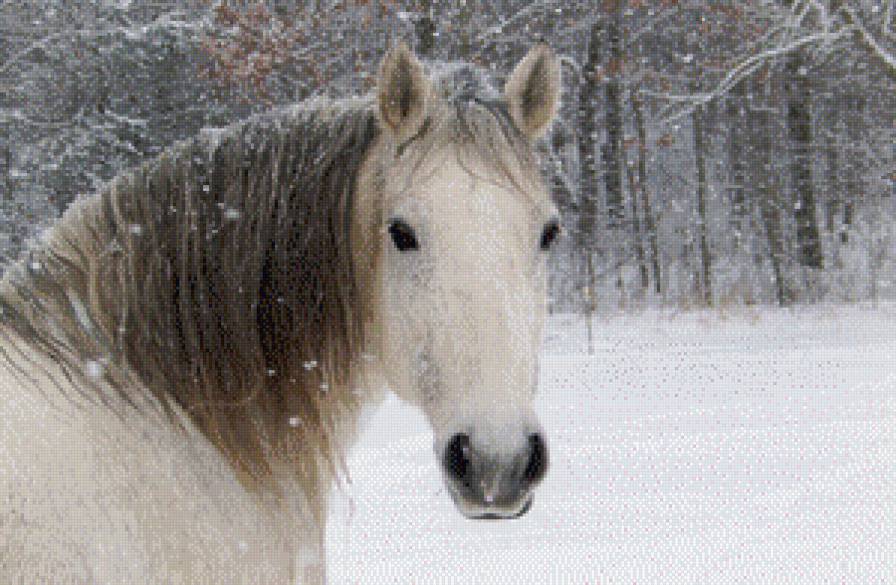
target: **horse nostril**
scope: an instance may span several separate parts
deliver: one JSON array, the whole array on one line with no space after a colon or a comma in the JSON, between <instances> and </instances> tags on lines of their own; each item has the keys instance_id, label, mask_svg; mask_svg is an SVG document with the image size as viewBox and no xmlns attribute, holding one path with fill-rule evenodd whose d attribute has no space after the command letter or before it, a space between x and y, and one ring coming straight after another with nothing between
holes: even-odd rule
<instances>
[{"instance_id":1,"label":"horse nostril","mask_svg":"<svg viewBox=\"0 0 896 585\"><path fill-rule=\"evenodd\" d=\"M470 446L470 436L461 433L454 436L447 445L444 452L442 462L443 467L448 476L458 481L468 483L468 475L471 471Z\"/></svg>"},{"instance_id":2,"label":"horse nostril","mask_svg":"<svg viewBox=\"0 0 896 585\"><path fill-rule=\"evenodd\" d=\"M547 471L548 457L546 444L540 434L534 433L529 436L529 458L523 474L524 481L528 484L533 484L538 482L543 478Z\"/></svg>"}]
</instances>

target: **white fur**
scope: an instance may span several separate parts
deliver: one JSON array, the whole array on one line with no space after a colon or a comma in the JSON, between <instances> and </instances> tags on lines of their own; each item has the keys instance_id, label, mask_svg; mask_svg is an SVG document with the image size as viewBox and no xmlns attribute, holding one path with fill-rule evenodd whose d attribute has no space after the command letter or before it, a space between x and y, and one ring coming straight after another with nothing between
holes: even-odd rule
<instances>
[{"instance_id":1,"label":"white fur","mask_svg":"<svg viewBox=\"0 0 896 585\"><path fill-rule=\"evenodd\" d=\"M466 432L497 455L517 453L527 434L539 430L531 406L537 380L537 360L546 308L546 254L538 249L542 227L557 212L544 193L522 193L498 178L480 162L450 146L431 155L408 190L400 178L386 186L386 218L401 217L415 229L420 243L419 251L399 253L385 237L379 285L382 289L384 324L383 354L391 388L402 398L420 406L433 425L437 453L453 433ZM420 364L415 361L423 348L432 348L430 357L441 383L435 395L429 397L416 381Z\"/></svg>"},{"instance_id":2,"label":"white fur","mask_svg":"<svg viewBox=\"0 0 896 585\"><path fill-rule=\"evenodd\" d=\"M0 546L0 575L17 575L26 583L83 584L142 583L198 584L247 583L288 583L297 540L303 523L297 506L292 519L246 491L236 479L228 462L205 438L190 427L186 417L188 439L154 416L132 412L119 420L106 407L89 403L70 392L67 398L49 383L39 390L32 384L23 383L7 373L0 380L0 532L5 537Z\"/></svg>"}]
</instances>

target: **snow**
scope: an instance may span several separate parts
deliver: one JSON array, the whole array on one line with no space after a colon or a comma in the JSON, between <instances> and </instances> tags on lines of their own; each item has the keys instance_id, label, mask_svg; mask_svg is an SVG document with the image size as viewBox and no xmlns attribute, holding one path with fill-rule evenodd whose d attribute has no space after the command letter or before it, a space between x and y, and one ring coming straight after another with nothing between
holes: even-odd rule
<instances>
[{"instance_id":1,"label":"snow","mask_svg":"<svg viewBox=\"0 0 896 585\"><path fill-rule=\"evenodd\" d=\"M229 207L224 210L224 218L229 221L235 221L239 220L242 216L242 212L240 210L230 207Z\"/></svg>"},{"instance_id":2,"label":"snow","mask_svg":"<svg viewBox=\"0 0 896 585\"><path fill-rule=\"evenodd\" d=\"M93 360L87 360L85 363L85 370L88 376L95 379L98 379L103 377L105 370L105 365L101 361Z\"/></svg>"},{"instance_id":3,"label":"snow","mask_svg":"<svg viewBox=\"0 0 896 585\"><path fill-rule=\"evenodd\" d=\"M586 354L586 328L580 316L554 316L546 340L537 408L548 435L552 466L528 515L515 521L470 521L458 514L442 486L427 424L415 409L390 398L371 422L349 459L351 482L334 496L327 541L329 570L332 583L578 583L812 583L863 584L896 582L896 368L891 364L896 346L896 305L872 307L823 305L794 311L745 309L681 313L659 310L595 319L596 352Z\"/></svg>"}]
</instances>

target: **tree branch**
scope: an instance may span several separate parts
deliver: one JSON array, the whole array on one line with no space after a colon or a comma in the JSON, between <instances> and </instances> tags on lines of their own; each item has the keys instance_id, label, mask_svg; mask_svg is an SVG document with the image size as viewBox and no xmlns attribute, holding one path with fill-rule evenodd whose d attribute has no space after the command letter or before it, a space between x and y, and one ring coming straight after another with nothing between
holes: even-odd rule
<instances>
[{"instance_id":1,"label":"tree branch","mask_svg":"<svg viewBox=\"0 0 896 585\"><path fill-rule=\"evenodd\" d=\"M660 116L663 122L670 122L690 114L697 108L725 94L735 85L743 79L747 77L766 62L772 59L796 50L808 45L820 42L833 42L849 34L849 29L843 29L833 33L819 33L803 37L785 45L771 48L744 59L732 68L711 91L693 94L671 94L644 90L644 94L667 101L688 104L684 108L674 114Z\"/></svg>"},{"instance_id":2,"label":"tree branch","mask_svg":"<svg viewBox=\"0 0 896 585\"><path fill-rule=\"evenodd\" d=\"M876 57L884 66L889 76L896 82L896 55L879 43L871 33L864 25L855 13L852 8L843 5L840 10L851 29L857 32L859 37L862 42L872 55Z\"/></svg>"},{"instance_id":3,"label":"tree branch","mask_svg":"<svg viewBox=\"0 0 896 585\"><path fill-rule=\"evenodd\" d=\"M63 37L74 37L95 39L110 34L121 33L131 40L138 40L150 33L159 30L185 29L189 30L201 28L201 24L191 23L177 18L187 15L182 11L173 11L158 16L149 23L126 26L117 25L96 30L66 30L50 35L32 43L11 57L0 66L0 75L4 75L18 62L35 50L48 48L51 42Z\"/></svg>"}]
</instances>

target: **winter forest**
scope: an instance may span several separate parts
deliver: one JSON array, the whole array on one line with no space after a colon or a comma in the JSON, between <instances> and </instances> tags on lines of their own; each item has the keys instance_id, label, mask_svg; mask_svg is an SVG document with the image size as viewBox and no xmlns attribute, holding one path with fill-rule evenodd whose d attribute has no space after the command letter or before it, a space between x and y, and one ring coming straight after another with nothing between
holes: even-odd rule
<instances>
[{"instance_id":1,"label":"winter forest","mask_svg":"<svg viewBox=\"0 0 896 585\"><path fill-rule=\"evenodd\" d=\"M341 2L170 2L13 0L0 3L0 256L5 264L76 198L92 192L116 174L205 127L222 126L252 113L320 94L336 97L370 91L378 60L392 40L403 39L426 61L466 60L503 74L538 40L545 40L563 56L564 92L561 117L544 143L547 176L564 213L564 237L553 259L551 295L554 310L605 311L646 305L711 306L877 300L895 295L896 258L896 1L786 0L714 2L666 0L508 1L365 0Z\"/></svg>"},{"instance_id":2,"label":"winter forest","mask_svg":"<svg viewBox=\"0 0 896 585\"><path fill-rule=\"evenodd\" d=\"M838 584L896 583L896 367L896 0L0 0L0 265L8 266L74 201L180 140L316 95L337 98L371 92L382 55L400 39L426 63L473 62L491 76L497 89L534 43L547 42L562 60L563 95L559 117L539 144L545 180L562 212L562 234L549 256L549 311L531 396L550 449L550 465L525 517L498 522L471 520L459 514L444 485L431 424L419 409L389 394L346 459L350 480L338 485L329 501L325 546L329 583ZM0 496L11 468L2 457L63 425L55 418L29 423L19 442L9 423L22 412L17 385L0 402ZM0 513L0 576L17 550L3 530ZM186 471L173 465L152 467L152 479ZM72 518L94 519L72 494ZM220 540L221 550L246 552L245 541ZM34 480L21 500L42 502ZM196 527L205 530L208 507L196 508ZM91 378L106 362L90 360L84 368ZM282 417L283 428L304 425L299 416ZM68 451L48 448L65 467ZM81 477L68 473L63 494Z\"/></svg>"}]
</instances>

